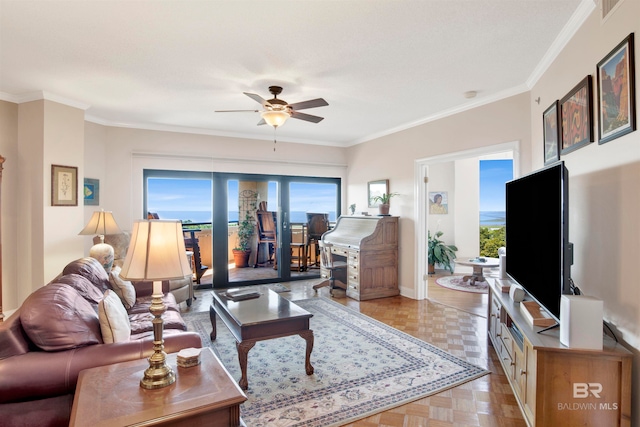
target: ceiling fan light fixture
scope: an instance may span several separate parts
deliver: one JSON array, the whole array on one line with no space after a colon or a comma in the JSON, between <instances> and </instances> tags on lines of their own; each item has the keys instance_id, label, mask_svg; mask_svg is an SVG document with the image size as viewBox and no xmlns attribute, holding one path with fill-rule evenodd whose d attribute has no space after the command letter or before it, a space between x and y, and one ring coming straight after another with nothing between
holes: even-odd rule
<instances>
[{"instance_id":1,"label":"ceiling fan light fixture","mask_svg":"<svg viewBox=\"0 0 640 427\"><path fill-rule=\"evenodd\" d=\"M283 125L290 116L288 112L284 110L268 110L270 111L265 111L260 114L265 121L265 122L275 128Z\"/></svg>"}]
</instances>

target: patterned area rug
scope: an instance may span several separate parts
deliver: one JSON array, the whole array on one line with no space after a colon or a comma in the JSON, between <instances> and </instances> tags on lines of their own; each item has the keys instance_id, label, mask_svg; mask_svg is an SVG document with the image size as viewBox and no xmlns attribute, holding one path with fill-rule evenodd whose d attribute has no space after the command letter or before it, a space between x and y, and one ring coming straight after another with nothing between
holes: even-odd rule
<instances>
[{"instance_id":1,"label":"patterned area rug","mask_svg":"<svg viewBox=\"0 0 640 427\"><path fill-rule=\"evenodd\" d=\"M259 342L249 351L247 400L241 407L241 415L245 423L250 427L283 426L339 426L445 390L485 375L489 372L422 341L323 297L294 302L313 314L311 325L315 338L311 361L316 371L310 377L305 374L305 340L298 336L294 336ZM222 322L218 320L218 337L212 346L209 337L211 329L208 312L184 314L188 328L201 334L205 346L209 344L236 380L241 378L234 339Z\"/></svg>"},{"instance_id":2,"label":"patterned area rug","mask_svg":"<svg viewBox=\"0 0 640 427\"><path fill-rule=\"evenodd\" d=\"M481 293L485 294L488 293L488 284L486 281L480 282L476 282L472 286L469 281L462 281L463 276L451 276L444 276L436 279L436 284L446 288L460 291L477 293Z\"/></svg>"}]
</instances>

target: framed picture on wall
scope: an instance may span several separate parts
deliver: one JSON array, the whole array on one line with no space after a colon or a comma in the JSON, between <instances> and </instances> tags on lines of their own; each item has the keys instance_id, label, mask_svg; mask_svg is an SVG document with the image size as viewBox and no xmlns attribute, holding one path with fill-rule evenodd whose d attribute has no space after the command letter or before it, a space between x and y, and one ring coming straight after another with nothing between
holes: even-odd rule
<instances>
[{"instance_id":1,"label":"framed picture on wall","mask_svg":"<svg viewBox=\"0 0 640 427\"><path fill-rule=\"evenodd\" d=\"M599 144L603 144L636 130L634 48L634 35L632 32L604 58L597 65L597 88Z\"/></svg>"},{"instance_id":2,"label":"framed picture on wall","mask_svg":"<svg viewBox=\"0 0 640 427\"><path fill-rule=\"evenodd\" d=\"M560 121L559 107L559 101L556 100L543 114L543 128L544 150L544 164L547 165L559 160Z\"/></svg>"},{"instance_id":3,"label":"framed picture on wall","mask_svg":"<svg viewBox=\"0 0 640 427\"><path fill-rule=\"evenodd\" d=\"M389 193L389 180L378 180L374 181L368 182L368 207L372 208L377 207L381 204L373 200L374 197Z\"/></svg>"},{"instance_id":4,"label":"framed picture on wall","mask_svg":"<svg viewBox=\"0 0 640 427\"><path fill-rule=\"evenodd\" d=\"M438 191L434 192L429 192L429 214L448 214L448 193L445 191Z\"/></svg>"},{"instance_id":5,"label":"framed picture on wall","mask_svg":"<svg viewBox=\"0 0 640 427\"><path fill-rule=\"evenodd\" d=\"M594 141L593 122L592 91L592 80L591 75L588 75L569 92L560 102L561 124L561 154L565 154L576 150Z\"/></svg>"},{"instance_id":6,"label":"framed picture on wall","mask_svg":"<svg viewBox=\"0 0 640 427\"><path fill-rule=\"evenodd\" d=\"M100 189L99 184L99 179L85 178L84 181L84 187L83 191L84 197L84 205L95 205L95 206L99 205L99 191Z\"/></svg>"},{"instance_id":7,"label":"framed picture on wall","mask_svg":"<svg viewBox=\"0 0 640 427\"><path fill-rule=\"evenodd\" d=\"M78 198L77 167L57 165L52 165L51 170L51 202L52 206L78 206Z\"/></svg>"}]
</instances>

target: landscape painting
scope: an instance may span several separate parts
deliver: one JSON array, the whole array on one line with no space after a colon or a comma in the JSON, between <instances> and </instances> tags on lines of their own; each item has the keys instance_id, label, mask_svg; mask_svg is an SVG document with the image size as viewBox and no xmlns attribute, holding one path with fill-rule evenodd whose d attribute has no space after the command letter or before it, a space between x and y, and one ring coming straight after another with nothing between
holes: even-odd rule
<instances>
[{"instance_id":1,"label":"landscape painting","mask_svg":"<svg viewBox=\"0 0 640 427\"><path fill-rule=\"evenodd\" d=\"M636 126L635 119L634 50L632 33L605 57L597 66L598 88L599 136L599 144L605 143L635 130Z\"/></svg>"}]
</instances>

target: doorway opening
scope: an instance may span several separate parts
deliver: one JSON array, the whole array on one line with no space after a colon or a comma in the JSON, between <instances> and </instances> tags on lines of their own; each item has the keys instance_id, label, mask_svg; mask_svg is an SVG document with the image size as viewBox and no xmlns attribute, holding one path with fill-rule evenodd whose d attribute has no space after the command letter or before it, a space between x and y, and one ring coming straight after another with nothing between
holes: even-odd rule
<instances>
[{"instance_id":1,"label":"doorway opening","mask_svg":"<svg viewBox=\"0 0 640 427\"><path fill-rule=\"evenodd\" d=\"M415 171L415 185L418 190L416 203L417 209L416 227L417 233L415 257L416 269L415 283L422 284L416 287L415 299L429 298L429 281L427 258L427 236L429 231L443 231L443 237L448 244L455 244L458 248L457 256L479 256L480 203L479 164L480 159L492 159L507 158L512 160L513 176L519 176L519 143L515 141L456 153L417 160ZM429 214L429 193L447 192L447 214ZM452 291L458 293L460 298L464 298L464 292ZM479 307L478 312L485 312L485 308ZM486 307L486 302L480 301L480 304ZM438 180L445 175L446 179Z\"/></svg>"}]
</instances>

